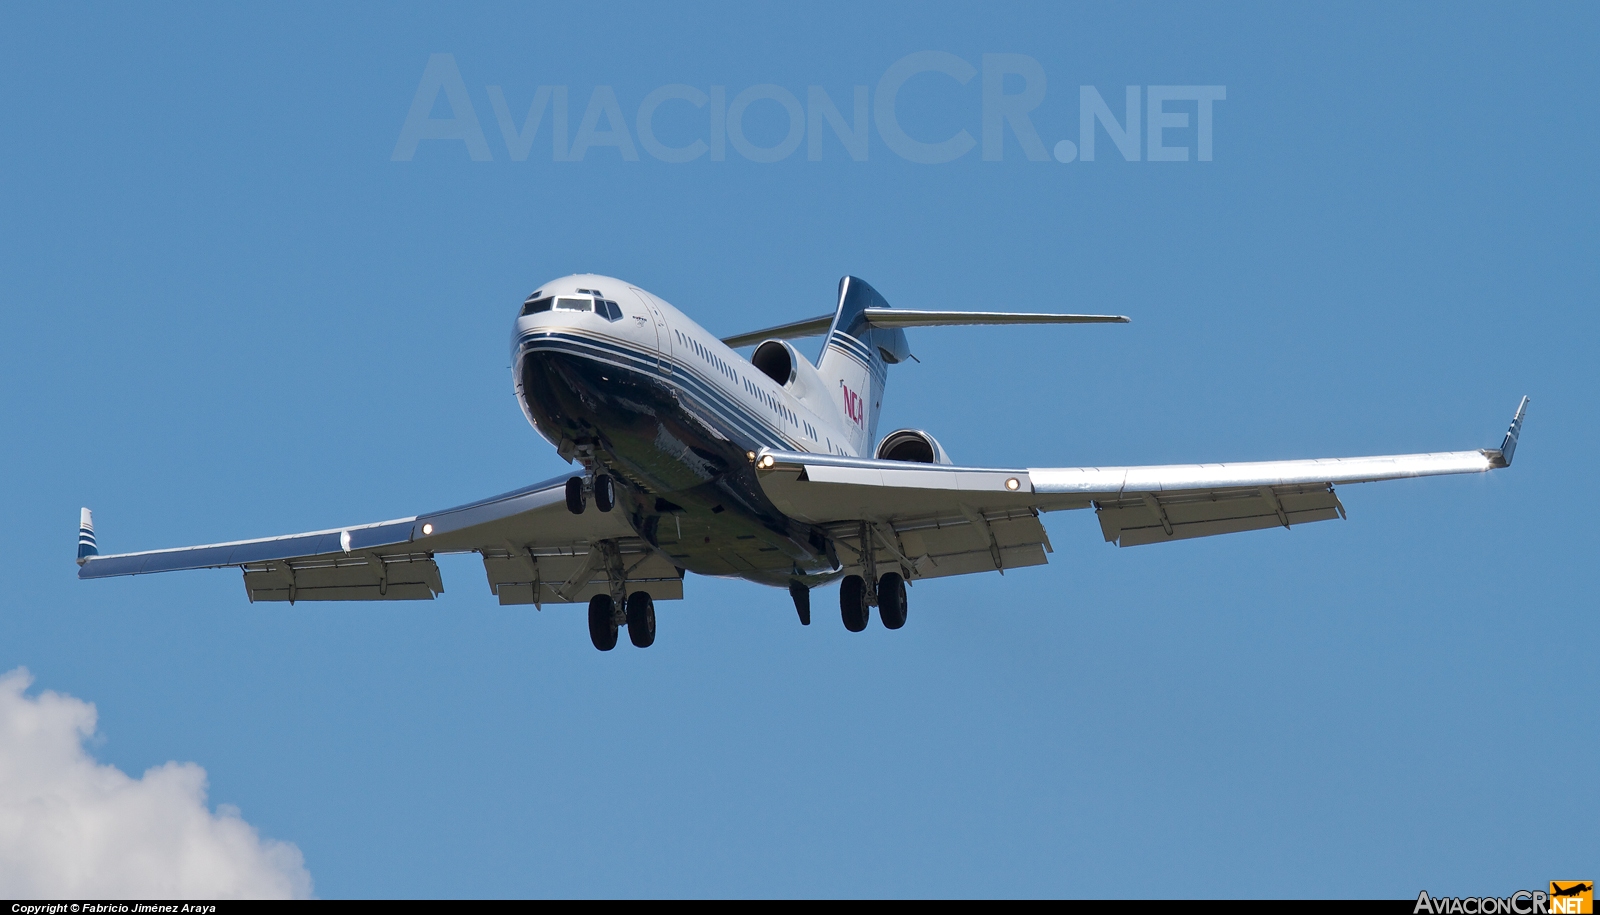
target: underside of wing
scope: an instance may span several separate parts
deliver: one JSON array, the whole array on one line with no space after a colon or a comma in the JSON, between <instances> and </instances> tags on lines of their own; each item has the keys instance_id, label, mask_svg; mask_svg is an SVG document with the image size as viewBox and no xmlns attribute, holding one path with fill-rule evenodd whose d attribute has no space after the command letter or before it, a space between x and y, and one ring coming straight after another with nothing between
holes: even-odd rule
<instances>
[{"instance_id":1,"label":"underside of wing","mask_svg":"<svg viewBox=\"0 0 1600 915\"><path fill-rule=\"evenodd\" d=\"M613 581L623 581L628 591L647 591L657 600L682 598L681 572L637 537L620 512L571 514L564 503L565 476L494 497L437 512L393 521L270 538L116 555L80 555L79 578L88 579L203 568L239 567L250 601L391 600L429 600L444 591L436 554L476 552L482 556L490 589L503 604L578 602L607 591Z\"/></svg>"},{"instance_id":2,"label":"underside of wing","mask_svg":"<svg viewBox=\"0 0 1600 915\"><path fill-rule=\"evenodd\" d=\"M824 526L841 549L840 559L849 574L861 574L869 548L880 570L898 565L909 580L1042 565L1051 546L1038 516L1041 506L1026 485L1027 471L960 467L785 452L763 451L757 458L763 492L790 517ZM1058 507L1088 507L1088 499L1072 499L1082 505Z\"/></svg>"},{"instance_id":3,"label":"underside of wing","mask_svg":"<svg viewBox=\"0 0 1600 915\"><path fill-rule=\"evenodd\" d=\"M856 530L855 542L873 541L921 577L938 574L1005 568L1042 562L1050 544L1036 516L1043 511L1095 508L1106 541L1131 546L1343 518L1345 514L1334 485L1486 471L1509 466L1528 402L1524 397L1500 448L1453 452L1286 461L1145 466L1012 469L975 468L775 451L761 451L756 459L764 492L790 516L827 526L844 536Z\"/></svg>"}]
</instances>

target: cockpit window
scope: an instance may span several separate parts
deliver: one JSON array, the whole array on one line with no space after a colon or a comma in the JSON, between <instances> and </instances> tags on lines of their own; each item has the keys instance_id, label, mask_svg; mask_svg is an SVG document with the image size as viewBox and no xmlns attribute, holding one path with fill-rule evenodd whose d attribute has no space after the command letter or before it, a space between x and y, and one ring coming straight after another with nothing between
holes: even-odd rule
<instances>
[{"instance_id":1,"label":"cockpit window","mask_svg":"<svg viewBox=\"0 0 1600 915\"><path fill-rule=\"evenodd\" d=\"M537 293L525 301L520 315L525 316L553 310L571 312L596 313L613 322L620 320L624 316L617 302L597 296L591 298L584 296L555 296L536 298Z\"/></svg>"}]
</instances>

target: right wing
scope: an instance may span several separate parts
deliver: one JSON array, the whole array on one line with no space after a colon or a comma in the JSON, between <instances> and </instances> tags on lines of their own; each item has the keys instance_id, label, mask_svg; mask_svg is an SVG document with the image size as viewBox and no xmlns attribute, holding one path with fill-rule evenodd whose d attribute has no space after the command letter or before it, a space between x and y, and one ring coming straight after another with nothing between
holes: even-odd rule
<instances>
[{"instance_id":1,"label":"right wing","mask_svg":"<svg viewBox=\"0 0 1600 915\"><path fill-rule=\"evenodd\" d=\"M1345 514L1334 485L1485 471L1510 465L1528 402L1524 397L1500 448L1457 452L1307 460L1152 466L1013 469L974 468L764 450L756 458L762 488L777 506L792 517L825 526L857 559L847 564L859 569L869 544L876 562L901 565L910 579L1043 564L1051 547L1037 515L1043 511L1095 508L1105 539L1124 547L1342 518Z\"/></svg>"},{"instance_id":2,"label":"right wing","mask_svg":"<svg viewBox=\"0 0 1600 915\"><path fill-rule=\"evenodd\" d=\"M95 555L92 522L86 509L80 530L89 529L89 554L80 546L80 580L204 568L241 567L250 601L431 599L444 589L434 556L439 553L477 552L482 556L490 589L503 604L578 602L608 591L611 580L620 576L629 591L648 591L657 601L682 598L682 575L674 565L639 539L620 511L571 514L565 506L565 476L493 497L437 512L384 522L269 538L105 556Z\"/></svg>"}]
</instances>

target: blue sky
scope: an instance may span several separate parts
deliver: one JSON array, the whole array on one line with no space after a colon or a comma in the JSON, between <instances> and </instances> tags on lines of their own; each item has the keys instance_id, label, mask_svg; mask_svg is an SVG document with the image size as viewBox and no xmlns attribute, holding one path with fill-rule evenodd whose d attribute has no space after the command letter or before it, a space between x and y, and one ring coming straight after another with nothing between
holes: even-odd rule
<instances>
[{"instance_id":1,"label":"blue sky","mask_svg":"<svg viewBox=\"0 0 1600 915\"><path fill-rule=\"evenodd\" d=\"M1497 894L1595 873L1599 720L1595 698L1596 332L1596 14L1592 6L1368 5L1301 11L1280 6L846 4L785 7L190 7L10 6L0 16L3 313L0 664L98 706L97 758L135 775L172 759L204 766L213 803L233 804L266 836L298 845L320 896L737 895L1399 896ZM435 603L251 606L231 570L78 583L72 560L78 506L92 506L105 553L315 529L434 510L565 472L515 407L505 351L519 301L546 279L584 270L628 278L726 334L827 311L841 274L861 275L897 306L1123 312L1130 326L914 331L916 363L893 370L883 425L929 428L960 463L1039 466L1267 459L1495 446L1520 395L1534 397L1514 469L1478 477L1343 487L1348 521L1124 550L1103 543L1091 514L1049 516L1050 566L916 586L906 629L846 633L821 591L817 624L801 629L782 591L691 578L685 602L661 605L656 646L595 653L579 608L499 608L474 556L441 560L447 592ZM641 100L656 87L823 89L841 110L906 55L931 49L981 68L985 53L1028 56L1048 78L1032 121L1047 148L1078 138L1079 86L1093 86L1121 116L1124 86L1216 85L1213 162L1195 161L1195 120L1164 135L1190 162L1126 161L1102 132L1095 162L1031 161L1008 129L1002 158L916 164L891 151L874 125L864 163L827 132L820 159L661 161L594 146L581 161L552 162L547 119L524 161L511 159L486 87L499 86L519 120L540 85L568 86L572 132L599 86L612 86L630 133ZM430 54L452 54L492 158L473 162L461 141L425 139L409 162L391 159ZM898 122L914 137L982 136L982 79L920 74L898 96ZM709 137L708 111L677 100L659 108L655 132L671 146ZM783 140L788 115L771 99L750 106L742 130L756 147Z\"/></svg>"}]
</instances>

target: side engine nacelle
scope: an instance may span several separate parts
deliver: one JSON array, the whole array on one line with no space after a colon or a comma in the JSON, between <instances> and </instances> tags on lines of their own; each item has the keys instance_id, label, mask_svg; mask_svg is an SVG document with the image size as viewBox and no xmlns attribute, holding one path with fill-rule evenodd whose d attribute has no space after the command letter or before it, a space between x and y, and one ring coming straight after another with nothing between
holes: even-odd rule
<instances>
[{"instance_id":1,"label":"side engine nacelle","mask_svg":"<svg viewBox=\"0 0 1600 915\"><path fill-rule=\"evenodd\" d=\"M825 412L829 391L813 364L785 340L772 339L762 342L749 359L754 367L813 409L820 413Z\"/></svg>"},{"instance_id":2,"label":"side engine nacelle","mask_svg":"<svg viewBox=\"0 0 1600 915\"><path fill-rule=\"evenodd\" d=\"M915 429L900 429L890 433L883 438L877 447L875 454L877 459L922 463L951 465L952 462L942 447L932 435L924 431Z\"/></svg>"}]
</instances>

